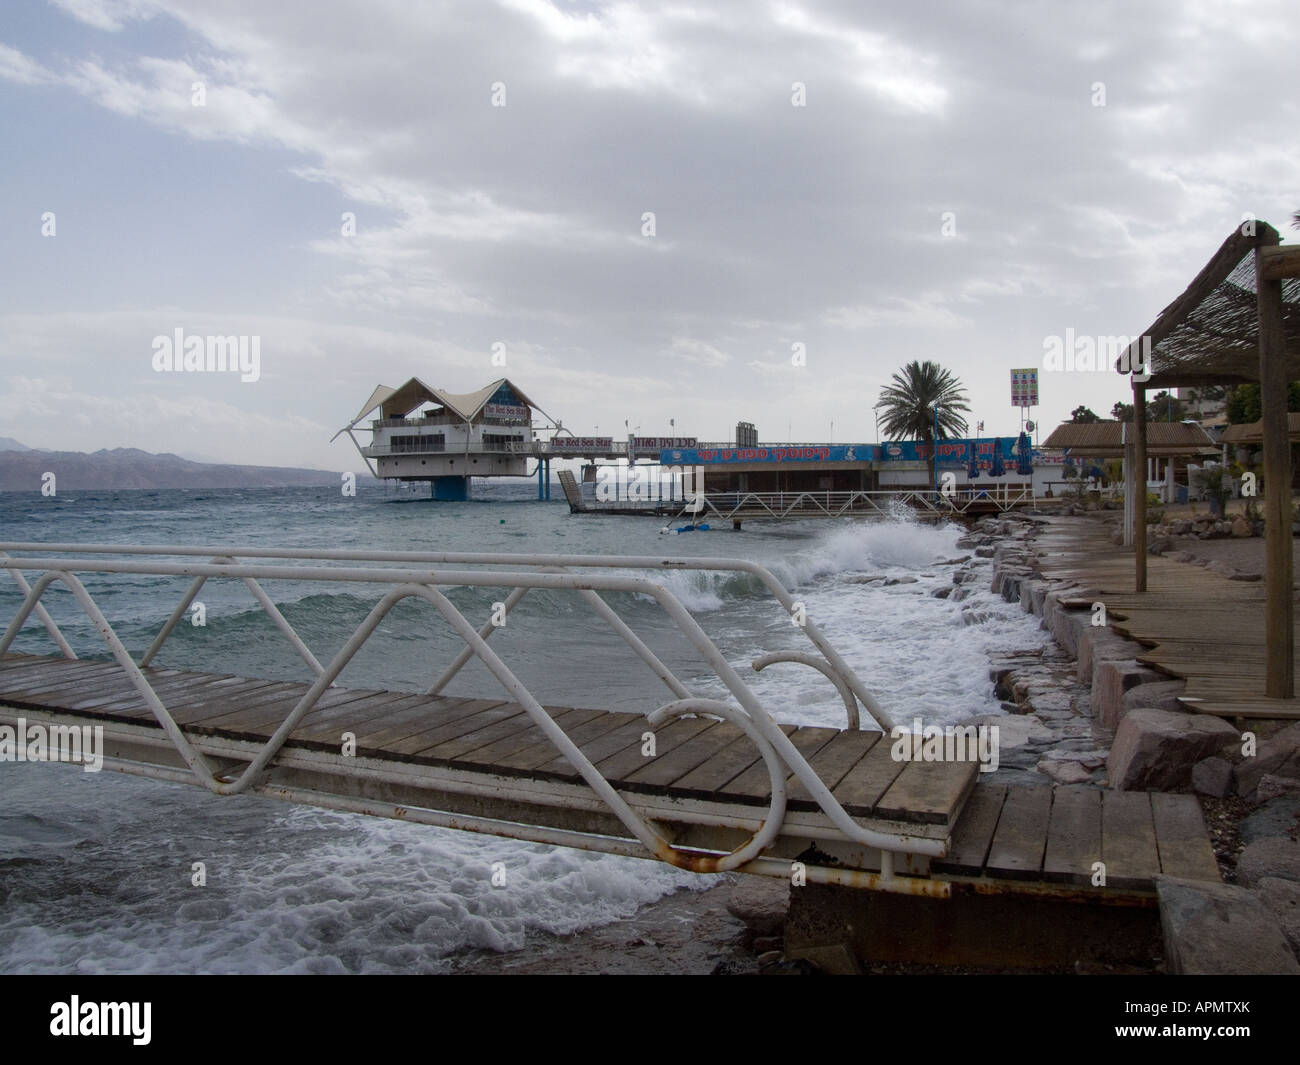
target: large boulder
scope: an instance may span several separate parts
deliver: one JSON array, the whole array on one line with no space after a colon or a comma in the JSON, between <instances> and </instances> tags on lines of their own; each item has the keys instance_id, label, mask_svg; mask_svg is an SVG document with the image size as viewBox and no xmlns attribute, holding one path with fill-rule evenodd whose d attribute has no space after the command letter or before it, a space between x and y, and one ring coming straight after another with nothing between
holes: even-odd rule
<instances>
[{"instance_id":1,"label":"large boulder","mask_svg":"<svg viewBox=\"0 0 1300 1065\"><path fill-rule=\"evenodd\" d=\"M1249 798L1254 797L1264 776L1270 775L1296 779L1300 779L1300 721L1283 729L1267 739L1258 742L1255 756L1243 759L1237 770L1237 790L1239 795Z\"/></svg>"},{"instance_id":2,"label":"large boulder","mask_svg":"<svg viewBox=\"0 0 1300 1065\"><path fill-rule=\"evenodd\" d=\"M1179 791L1190 787L1193 767L1228 744L1237 742L1239 738L1235 728L1217 717L1179 713L1140 707L1131 711L1120 720L1107 764L1110 786L1122 790Z\"/></svg>"},{"instance_id":3,"label":"large boulder","mask_svg":"<svg viewBox=\"0 0 1300 1065\"><path fill-rule=\"evenodd\" d=\"M1284 837L1270 836L1246 845L1237 861L1237 881L1245 887L1254 887L1267 877L1300 882L1300 843Z\"/></svg>"},{"instance_id":4,"label":"large boulder","mask_svg":"<svg viewBox=\"0 0 1300 1065\"><path fill-rule=\"evenodd\" d=\"M1300 975L1300 966L1274 913L1256 896L1239 886L1159 875L1155 878L1168 972L1183 975Z\"/></svg>"},{"instance_id":5,"label":"large boulder","mask_svg":"<svg viewBox=\"0 0 1300 1065\"><path fill-rule=\"evenodd\" d=\"M1257 886L1256 893L1277 920L1292 949L1300 957L1300 883L1276 878L1263 878Z\"/></svg>"}]
</instances>

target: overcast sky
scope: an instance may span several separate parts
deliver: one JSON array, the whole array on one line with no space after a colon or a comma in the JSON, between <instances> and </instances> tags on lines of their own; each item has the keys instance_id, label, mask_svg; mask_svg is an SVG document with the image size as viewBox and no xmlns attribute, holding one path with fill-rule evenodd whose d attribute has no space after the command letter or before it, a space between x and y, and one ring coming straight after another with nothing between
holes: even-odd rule
<instances>
[{"instance_id":1,"label":"overcast sky","mask_svg":"<svg viewBox=\"0 0 1300 1065\"><path fill-rule=\"evenodd\" d=\"M1048 336L1138 334L1189 281L1247 212L1298 238L1288 221L1300 204L1300 84L1294 2L1208 0L708 3L431 2L368 0L5 0L0 17L0 433L33 446L75 450L130 446L231 462L362 468L346 437L328 443L376 386L409 379L468 392L504 374L578 435L668 434L727 440L737 419L756 422L761 441L873 441L878 390L904 362L933 358L960 377L987 435L1018 431L1008 370L1041 364ZM153 339L175 333L259 337L261 377L155 372ZM1042 374L1038 418L1048 430L1082 402L1104 415L1127 391L1113 374Z\"/></svg>"}]
</instances>

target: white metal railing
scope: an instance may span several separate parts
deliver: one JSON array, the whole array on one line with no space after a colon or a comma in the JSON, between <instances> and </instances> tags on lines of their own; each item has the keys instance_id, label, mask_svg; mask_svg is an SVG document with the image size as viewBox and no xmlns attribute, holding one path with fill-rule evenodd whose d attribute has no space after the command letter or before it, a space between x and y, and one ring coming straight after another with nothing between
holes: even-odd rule
<instances>
[{"instance_id":1,"label":"white metal railing","mask_svg":"<svg viewBox=\"0 0 1300 1065\"><path fill-rule=\"evenodd\" d=\"M966 487L936 493L933 489L907 489L856 491L839 491L698 493L684 504L678 516L698 521L710 517L721 520L866 515L891 516L899 504L934 515L959 514L990 505L1001 512L1034 502L1032 487L1025 485L1002 493Z\"/></svg>"},{"instance_id":2,"label":"white metal railing","mask_svg":"<svg viewBox=\"0 0 1300 1065\"><path fill-rule=\"evenodd\" d=\"M751 663L756 672L776 663L800 663L822 672L841 694L851 729L860 726L859 703L884 730L895 723L776 577L759 564L739 559L329 550L20 543L0 543L0 567L9 570L25 598L0 638L0 656L5 655L28 618L34 613L67 658L77 657L40 601L56 582L71 591L199 784L219 795L237 794L254 787L297 727L398 602L415 597L429 602L465 644L427 690L431 696L441 692L471 658L478 657L626 828L654 856L673 865L703 872L727 871L755 861L780 833L785 811L787 775L793 774L838 830L849 840L881 851L880 888L915 891L893 875L893 853L940 856L947 852L943 841L867 829L848 814L686 608L666 587L644 577L600 572L606 570L739 572L757 578L799 626L818 654L785 651L761 656ZM477 630L442 590L463 586L509 589L498 616L503 618L532 589L573 591L628 645L669 690L673 698L646 717L651 728L684 714L711 714L733 723L753 741L768 769L772 787L767 816L747 841L729 853L680 850L630 807L488 643L497 626L491 620ZM159 652L207 580L240 580L317 677L267 742L238 774L216 770L184 733L142 672ZM263 580L346 582L387 588L365 618L327 664L318 660L260 586ZM79 573L142 574L193 578L190 585L138 663L133 659L79 577ZM633 593L653 598L729 692L735 703L696 696L622 620L600 592ZM458 818L460 826L502 834L497 822L477 824L473 818ZM23 572L40 574L29 584Z\"/></svg>"}]
</instances>

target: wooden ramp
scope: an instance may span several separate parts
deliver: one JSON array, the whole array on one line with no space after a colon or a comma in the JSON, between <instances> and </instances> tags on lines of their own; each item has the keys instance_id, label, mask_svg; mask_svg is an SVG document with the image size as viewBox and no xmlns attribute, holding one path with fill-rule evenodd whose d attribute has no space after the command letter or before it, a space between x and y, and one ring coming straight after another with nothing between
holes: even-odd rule
<instances>
[{"instance_id":1,"label":"wooden ramp","mask_svg":"<svg viewBox=\"0 0 1300 1065\"><path fill-rule=\"evenodd\" d=\"M952 844L947 859L898 854L896 871L934 888L912 892L947 895L951 881L981 879L988 891L1072 893L1091 882L1093 860L1107 861L1109 894L1149 896L1156 872L1217 876L1197 803L1186 796L1109 795L1092 789L1012 789L977 786L975 762L906 762L893 759L890 742L879 733L786 725L782 729L858 825ZM416 810L441 810L449 827L462 827L456 816L497 818L503 834L535 839L519 826L541 826L562 832L625 838L625 830L516 702L331 687L270 765L259 793L326 806L343 797L375 804L361 811L419 820ZM751 742L733 725L707 717L680 717L655 732L654 754L647 753L648 721L641 715L590 709L547 707L556 722L637 811L671 835L675 846L729 849L760 825L771 801L768 771ZM131 773L150 766L178 782L196 783L118 664L10 654L0 661L0 723L101 725L109 767ZM186 734L204 754L235 771L250 761L307 691L308 684L149 667L144 674ZM787 876L793 860L837 873L828 881L863 886L852 874L880 870L880 854L848 840L793 777L781 833L756 872ZM356 751L344 753L349 733Z\"/></svg>"},{"instance_id":2,"label":"wooden ramp","mask_svg":"<svg viewBox=\"0 0 1300 1065\"><path fill-rule=\"evenodd\" d=\"M1188 681L1182 702L1188 710L1227 717L1300 719L1300 700L1265 698L1265 606L1267 597L1265 583L1233 580L1203 567L1155 556L1148 557L1147 592L1134 593L1134 551L1111 544L1107 525L1089 520L1067 519L1050 522L1034 543L1044 553L1038 569L1045 578L1079 585L1078 595L1062 598L1066 605L1087 609L1096 601L1104 602L1111 629L1149 648L1137 660L1158 671ZM1296 646L1300 650L1300 624L1296 625Z\"/></svg>"}]
</instances>

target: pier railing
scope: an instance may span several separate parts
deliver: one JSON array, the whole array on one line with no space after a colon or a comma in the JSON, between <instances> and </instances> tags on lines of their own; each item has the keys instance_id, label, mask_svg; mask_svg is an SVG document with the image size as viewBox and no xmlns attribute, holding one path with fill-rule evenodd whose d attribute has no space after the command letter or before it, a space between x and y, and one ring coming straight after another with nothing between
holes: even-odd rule
<instances>
[{"instance_id":1,"label":"pier railing","mask_svg":"<svg viewBox=\"0 0 1300 1065\"><path fill-rule=\"evenodd\" d=\"M894 489L855 491L746 492L709 492L696 495L684 503L678 517L699 521L773 518L832 517L855 515L893 516L898 505L937 516L988 510L1003 512L1035 502L1030 485L1018 485L1003 491L964 487L945 492L931 489Z\"/></svg>"},{"instance_id":2,"label":"pier railing","mask_svg":"<svg viewBox=\"0 0 1300 1065\"><path fill-rule=\"evenodd\" d=\"M478 658L635 838L658 859L701 872L730 870L755 861L779 834L785 815L788 775L796 777L832 823L849 840L881 851L880 885L886 890L908 890L901 877L895 886L893 854L943 855L945 847L939 840L873 830L853 820L676 595L644 574L668 571L725 571L747 574L763 585L813 646L809 652L775 652L752 660L755 672L777 663L801 664L819 671L833 684L845 705L849 728L860 727L859 705L883 730L895 723L772 572L755 563L738 559L284 549L20 543L0 543L0 567L8 570L25 597L0 638L0 657L7 653L26 622L35 615L67 659L77 657L41 600L56 583L72 593L198 783L216 794L231 795L253 789L291 736L397 603L410 597L427 601L465 644L426 689L438 695L471 658ZM670 692L671 698L646 717L652 729L681 715L712 715L736 725L754 743L768 769L771 785L769 808L760 828L733 852L708 855L680 850L631 808L490 645L491 636L507 613L535 588L574 593L619 636ZM240 581L316 677L261 750L240 771L217 768L176 722L142 670L153 661L208 580ZM265 580L380 586L383 590L367 616L327 663L317 658L261 586ZM192 581L139 661L129 652L78 575L89 573L189 577ZM730 694L730 702L695 694L622 619L601 593L634 593L654 600ZM493 609L497 617L477 628L446 596L446 589L466 587L503 589L506 595ZM501 834L500 828L477 826L472 818L459 818L458 826Z\"/></svg>"}]
</instances>

